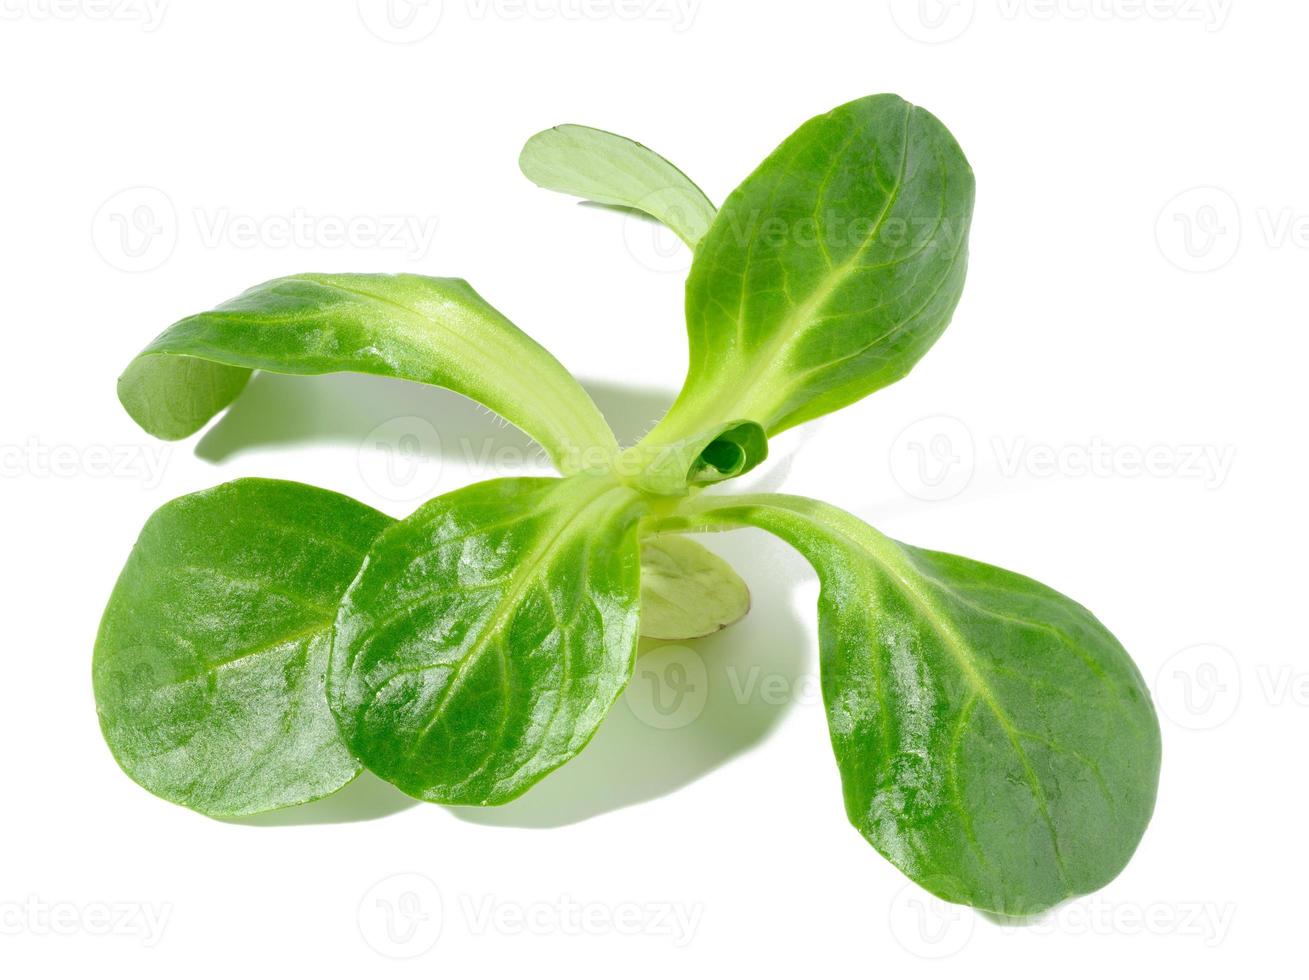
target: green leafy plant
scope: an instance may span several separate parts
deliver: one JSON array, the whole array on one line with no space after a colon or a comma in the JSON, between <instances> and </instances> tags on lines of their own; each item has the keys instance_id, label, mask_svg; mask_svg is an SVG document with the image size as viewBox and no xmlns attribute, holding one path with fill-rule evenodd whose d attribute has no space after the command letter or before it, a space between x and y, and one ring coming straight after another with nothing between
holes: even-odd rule
<instances>
[{"instance_id":1,"label":"green leafy plant","mask_svg":"<svg viewBox=\"0 0 1309 980\"><path fill-rule=\"evenodd\" d=\"M562 476L489 480L436 498L400 521L337 494L293 483L246 479L171 501L150 517L111 596L96 643L93 680L103 734L123 770L152 793L212 816L244 815L324 798L367 768L419 800L480 807L511 801L584 748L632 676L640 634L674 640L707 634L746 615L750 596L733 569L685 533L760 527L794 546L818 571L821 686L850 822L899 870L943 898L1005 914L1030 914L1105 885L1124 867L1148 824L1157 791L1161 737L1146 685L1124 649L1087 610L1044 585L995 567L898 543L837 508L801 497L704 492L759 465L774 434L847 405L903 377L945 329L963 289L975 179L956 141L934 116L891 95L862 98L805 123L717 208L682 172L638 143L582 126L557 127L529 140L520 165L540 185L645 214L675 230L695 252L686 292L690 368L677 402L637 445L621 448L587 393L561 365L460 280L406 275L303 275L272 281L168 328L131 363L118 383L121 403L146 431L169 440L191 435L239 396L252 372L380 374L447 388L479 401L539 441Z\"/></svg>"}]
</instances>

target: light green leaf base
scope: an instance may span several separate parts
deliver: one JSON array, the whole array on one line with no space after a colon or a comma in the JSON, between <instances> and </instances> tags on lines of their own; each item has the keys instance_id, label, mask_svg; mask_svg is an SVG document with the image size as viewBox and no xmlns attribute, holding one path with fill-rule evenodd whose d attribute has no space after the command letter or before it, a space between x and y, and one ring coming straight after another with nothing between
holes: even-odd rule
<instances>
[{"instance_id":1,"label":"light green leaf base","mask_svg":"<svg viewBox=\"0 0 1309 980\"><path fill-rule=\"evenodd\" d=\"M640 631L643 637L661 640L685 640L707 636L736 623L748 613L751 600L748 586L727 562L695 541L680 535L665 534L646 539L641 546L641 608Z\"/></svg>"}]
</instances>

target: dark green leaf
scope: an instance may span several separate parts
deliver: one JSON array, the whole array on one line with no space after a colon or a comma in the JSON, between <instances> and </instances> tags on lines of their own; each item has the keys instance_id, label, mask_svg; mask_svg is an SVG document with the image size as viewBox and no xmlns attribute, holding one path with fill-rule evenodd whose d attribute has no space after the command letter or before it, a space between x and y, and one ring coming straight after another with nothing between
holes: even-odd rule
<instances>
[{"instance_id":1,"label":"dark green leaf","mask_svg":"<svg viewBox=\"0 0 1309 980\"><path fill-rule=\"evenodd\" d=\"M1029 915L1106 885L1126 865L1153 814L1160 765L1160 733L1148 691L1134 663L1113 636L1082 606L1031 579L971 560L900 545L832 506L797 497L759 496L700 503L719 523L752 525L774 532L810 559L823 583L819 604L822 688L850 819L869 841L907 875L944 899L1010 915Z\"/></svg>"},{"instance_id":2,"label":"dark green leaf","mask_svg":"<svg viewBox=\"0 0 1309 980\"><path fill-rule=\"evenodd\" d=\"M341 605L329 679L329 699L349 746L370 770L420 799L451 804L498 805L517 796L584 748L631 674L638 628L639 560L636 524L641 505L637 494L606 479L580 476L567 479L504 479L478 484L435 499L379 536Z\"/></svg>"},{"instance_id":3,"label":"dark green leaf","mask_svg":"<svg viewBox=\"0 0 1309 980\"><path fill-rule=\"evenodd\" d=\"M161 438L178 439L194 433L239 395L253 369L306 376L345 371L401 378L451 389L486 405L537 440L565 472L595 467L616 450L615 440L597 408L575 379L543 348L491 307L464 280L405 275L305 275L264 282L213 310L180 320L150 344L129 366L119 382L119 398L143 429Z\"/></svg>"},{"instance_id":4,"label":"dark green leaf","mask_svg":"<svg viewBox=\"0 0 1309 980\"><path fill-rule=\"evenodd\" d=\"M173 500L148 520L110 598L97 639L93 668L95 692L103 734L120 765L138 783L161 797L213 816L243 815L310 801L334 792L357 774L358 766L340 738L325 699L325 676L337 603L358 570L369 545L391 519L355 501L328 491L280 481L242 480Z\"/></svg>"}]
</instances>

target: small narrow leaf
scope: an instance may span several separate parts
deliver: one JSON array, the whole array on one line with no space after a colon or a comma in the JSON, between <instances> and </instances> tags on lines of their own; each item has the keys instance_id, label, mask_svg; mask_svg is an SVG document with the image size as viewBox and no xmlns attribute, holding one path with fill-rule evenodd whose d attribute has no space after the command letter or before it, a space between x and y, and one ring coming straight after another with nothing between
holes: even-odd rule
<instances>
[{"instance_id":1,"label":"small narrow leaf","mask_svg":"<svg viewBox=\"0 0 1309 980\"><path fill-rule=\"evenodd\" d=\"M750 607L750 593L744 581L726 561L695 541L680 535L666 534L647 538L641 546L641 636L662 640L681 640L707 636L737 622L746 615Z\"/></svg>"},{"instance_id":2,"label":"small narrow leaf","mask_svg":"<svg viewBox=\"0 0 1309 980\"><path fill-rule=\"evenodd\" d=\"M528 141L519 159L522 172L539 186L611 206L632 208L649 215L673 230L693 250L713 222L717 210L702 191L686 175L662 157L641 144L609 132L578 125L563 125L537 134Z\"/></svg>"},{"instance_id":3,"label":"small narrow leaf","mask_svg":"<svg viewBox=\"0 0 1309 980\"><path fill-rule=\"evenodd\" d=\"M349 747L370 770L419 799L450 804L487 805L508 802L582 750L625 685L632 669L638 627L639 559L636 525L642 503L635 492L606 479L580 476L567 479L504 479L478 484L435 499L379 536L339 609L329 682L329 699Z\"/></svg>"},{"instance_id":4,"label":"small narrow leaf","mask_svg":"<svg viewBox=\"0 0 1309 980\"><path fill-rule=\"evenodd\" d=\"M110 598L96 641L93 669L95 695L103 733L117 761L132 779L161 797L213 816L245 815L311 801L332 793L357 775L359 767L340 738L325 698L325 675L337 602L359 569L370 543L392 519L344 496L299 484L264 480L241 480L174 500L158 510L146 524Z\"/></svg>"},{"instance_id":5,"label":"small narrow leaf","mask_svg":"<svg viewBox=\"0 0 1309 980\"><path fill-rule=\"evenodd\" d=\"M197 431L239 395L253 370L302 375L353 372L400 378L448 388L484 404L537 440L566 473L596 465L594 449L605 455L617 449L611 432L589 396L555 358L488 304L463 280L407 275L304 275L268 281L209 311L180 320L157 338L130 364L118 384L119 399L138 424L158 438L181 439Z\"/></svg>"},{"instance_id":6,"label":"small narrow leaf","mask_svg":"<svg viewBox=\"0 0 1309 980\"><path fill-rule=\"evenodd\" d=\"M1153 812L1159 776L1160 732L1148 690L1137 668L1115 638L1083 606L1030 579L975 561L900 545L835 507L803 498L762 495L704 503L702 510L721 525L759 526L787 540L814 565L820 577L819 621L823 694L849 818L865 837L905 874L945 899L1008 915L1031 915L1104 886L1122 870L1137 846Z\"/></svg>"}]
</instances>

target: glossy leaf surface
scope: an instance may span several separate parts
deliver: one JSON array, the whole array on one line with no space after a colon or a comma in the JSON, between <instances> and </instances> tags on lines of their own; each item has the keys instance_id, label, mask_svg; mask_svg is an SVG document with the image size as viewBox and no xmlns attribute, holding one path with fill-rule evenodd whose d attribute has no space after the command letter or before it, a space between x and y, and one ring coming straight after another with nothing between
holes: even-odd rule
<instances>
[{"instance_id":1,"label":"glossy leaf surface","mask_svg":"<svg viewBox=\"0 0 1309 980\"><path fill-rule=\"evenodd\" d=\"M1148 691L1134 663L1113 636L1082 606L1031 579L971 560L900 545L832 506L802 498L760 495L715 504L711 520L761 527L787 540L815 566L822 584L819 605L822 687L849 818L865 837L903 872L942 898L1009 915L1029 915L1104 886L1118 874L1135 850L1153 811L1160 765L1160 732Z\"/></svg>"},{"instance_id":2,"label":"glossy leaf surface","mask_svg":"<svg viewBox=\"0 0 1309 980\"><path fill-rule=\"evenodd\" d=\"M850 103L803 125L730 196L698 248L686 290L691 363L682 396L646 441L663 444L729 419L754 419L771 435L844 406L904 376L946 328L963 289L974 192L973 174L954 138L934 116L889 94Z\"/></svg>"},{"instance_id":3,"label":"glossy leaf surface","mask_svg":"<svg viewBox=\"0 0 1309 980\"><path fill-rule=\"evenodd\" d=\"M345 371L401 378L451 389L484 404L536 439L566 473L596 465L590 456L610 453L617 448L609 428L586 392L552 355L497 312L463 280L407 275L333 275L309 274L268 281L209 311L179 321L152 342L130 365L119 381L119 398L143 429L161 438L178 439L194 433L238 396L254 369L286 374L313 375Z\"/></svg>"},{"instance_id":4,"label":"glossy leaf surface","mask_svg":"<svg viewBox=\"0 0 1309 980\"><path fill-rule=\"evenodd\" d=\"M641 505L637 494L606 479L579 476L568 479L505 479L474 485L434 500L380 535L340 607L329 682L330 701L350 748L370 770L417 798L450 804L495 805L514 798L583 748L630 677L638 631L639 559L636 523Z\"/></svg>"},{"instance_id":5,"label":"glossy leaf surface","mask_svg":"<svg viewBox=\"0 0 1309 980\"><path fill-rule=\"evenodd\" d=\"M604 204L638 210L665 224L693 249L706 233L717 211L703 192L687 176L661 156L636 141L601 130L579 125L563 125L537 134L528 141L519 159L522 172L539 186Z\"/></svg>"},{"instance_id":6,"label":"glossy leaf surface","mask_svg":"<svg viewBox=\"0 0 1309 980\"><path fill-rule=\"evenodd\" d=\"M751 598L745 582L726 561L695 541L680 535L665 534L646 538L641 546L641 635L652 639L681 640L707 636L739 621L749 612Z\"/></svg>"},{"instance_id":7,"label":"glossy leaf surface","mask_svg":"<svg viewBox=\"0 0 1309 980\"><path fill-rule=\"evenodd\" d=\"M148 520L110 598L97 639L93 668L95 693L103 734L120 765L138 783L161 797L213 816L243 815L310 801L334 792L357 774L359 767L340 738L325 697L325 675L337 602L359 569L370 543L392 519L347 497L298 484L264 480L242 480L173 500Z\"/></svg>"}]
</instances>

